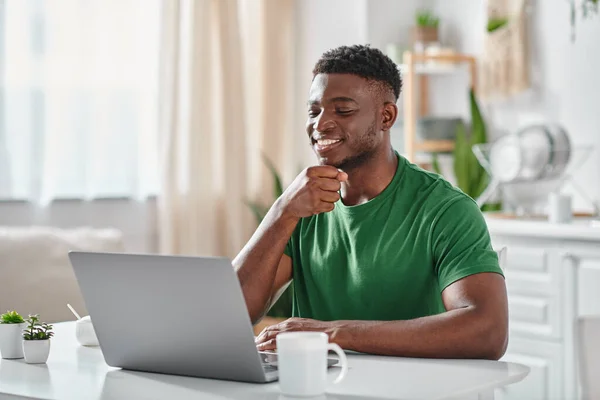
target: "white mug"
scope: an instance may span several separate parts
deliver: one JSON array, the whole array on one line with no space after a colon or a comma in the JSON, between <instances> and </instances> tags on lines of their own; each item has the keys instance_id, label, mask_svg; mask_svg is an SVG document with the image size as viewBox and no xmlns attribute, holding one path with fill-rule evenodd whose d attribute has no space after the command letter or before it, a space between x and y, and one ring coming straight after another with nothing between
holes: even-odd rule
<instances>
[{"instance_id":1,"label":"white mug","mask_svg":"<svg viewBox=\"0 0 600 400\"><path fill-rule=\"evenodd\" d=\"M332 350L338 355L341 366L341 371L333 383L336 384L343 380L347 373L348 367L346 355L340 347L336 344L328 342L328 335L321 332L285 332L277 335L276 339L277 345L279 381L281 393L288 396L318 396L324 394L327 385L328 351Z\"/></svg>"}]
</instances>

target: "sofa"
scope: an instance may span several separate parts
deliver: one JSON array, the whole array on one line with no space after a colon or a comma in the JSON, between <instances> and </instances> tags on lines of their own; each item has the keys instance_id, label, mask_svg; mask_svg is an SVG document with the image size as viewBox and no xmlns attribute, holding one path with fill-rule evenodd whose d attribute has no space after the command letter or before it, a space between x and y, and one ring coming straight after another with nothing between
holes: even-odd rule
<instances>
[{"instance_id":1,"label":"sofa","mask_svg":"<svg viewBox=\"0 0 600 400\"><path fill-rule=\"evenodd\" d=\"M119 230L108 228L99 229L84 227L65 229L41 226L17 227L0 226L0 312L15 310L25 317L30 314L39 314L41 320L50 323L72 320L76 319L67 307L67 302L82 316L87 315L87 311L68 257L68 251L125 252L123 234Z\"/></svg>"}]
</instances>

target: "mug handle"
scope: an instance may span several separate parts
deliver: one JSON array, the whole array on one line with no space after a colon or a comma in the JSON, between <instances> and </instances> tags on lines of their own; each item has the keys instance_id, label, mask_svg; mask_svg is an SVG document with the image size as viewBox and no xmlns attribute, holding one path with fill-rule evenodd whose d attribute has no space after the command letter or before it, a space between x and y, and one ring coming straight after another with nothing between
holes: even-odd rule
<instances>
[{"instance_id":1,"label":"mug handle","mask_svg":"<svg viewBox=\"0 0 600 400\"><path fill-rule=\"evenodd\" d=\"M341 371L333 383L336 384L342 381L345 377L347 373L348 369L347 357L344 352L340 346L334 343L328 343L327 349L333 351L338 355L341 365Z\"/></svg>"}]
</instances>

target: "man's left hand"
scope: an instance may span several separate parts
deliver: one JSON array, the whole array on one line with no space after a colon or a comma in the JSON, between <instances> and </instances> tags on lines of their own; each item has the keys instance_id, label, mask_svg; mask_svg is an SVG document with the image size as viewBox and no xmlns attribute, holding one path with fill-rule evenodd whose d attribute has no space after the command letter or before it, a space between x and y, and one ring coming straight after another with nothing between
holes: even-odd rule
<instances>
[{"instance_id":1,"label":"man's left hand","mask_svg":"<svg viewBox=\"0 0 600 400\"><path fill-rule=\"evenodd\" d=\"M326 333L329 337L329 341L336 343L343 348L342 338L343 329L346 324L342 321L320 321L311 319L297 318L290 318L278 324L267 327L257 336L256 341L257 347L259 351L267 351L276 349L276 336L280 333L284 332L303 331L313 331Z\"/></svg>"}]
</instances>

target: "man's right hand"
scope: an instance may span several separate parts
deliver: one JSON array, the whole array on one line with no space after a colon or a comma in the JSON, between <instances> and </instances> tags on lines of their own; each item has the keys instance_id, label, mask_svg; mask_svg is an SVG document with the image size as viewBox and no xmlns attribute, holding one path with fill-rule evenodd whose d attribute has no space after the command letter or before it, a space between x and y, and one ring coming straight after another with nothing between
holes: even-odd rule
<instances>
[{"instance_id":1,"label":"man's right hand","mask_svg":"<svg viewBox=\"0 0 600 400\"><path fill-rule=\"evenodd\" d=\"M348 177L346 173L332 166L326 165L320 166L312 166L302 171L285 191L281 197L284 213L295 218L301 218L325 212L333 211L334 207L334 203L340 199L339 191L341 187L341 182L347 181Z\"/></svg>"}]
</instances>

